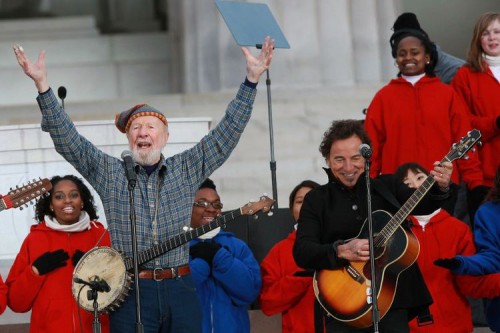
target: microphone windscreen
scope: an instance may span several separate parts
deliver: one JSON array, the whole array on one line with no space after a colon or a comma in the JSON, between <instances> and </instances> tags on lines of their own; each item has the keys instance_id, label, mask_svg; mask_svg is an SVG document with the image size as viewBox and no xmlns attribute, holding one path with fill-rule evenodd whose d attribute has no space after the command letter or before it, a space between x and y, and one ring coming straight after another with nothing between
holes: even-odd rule
<instances>
[{"instance_id":1,"label":"microphone windscreen","mask_svg":"<svg viewBox=\"0 0 500 333\"><path fill-rule=\"evenodd\" d=\"M360 154L365 158L370 158L372 155L372 151L371 147L367 144L364 143L360 145L359 150Z\"/></svg>"},{"instance_id":2,"label":"microphone windscreen","mask_svg":"<svg viewBox=\"0 0 500 333\"><path fill-rule=\"evenodd\" d=\"M58 89L57 94L58 92L58 97L62 99L65 99L67 94L67 91L65 87L64 86L60 86Z\"/></svg>"},{"instance_id":3,"label":"microphone windscreen","mask_svg":"<svg viewBox=\"0 0 500 333\"><path fill-rule=\"evenodd\" d=\"M121 155L121 158L124 159L127 157L132 157L133 155L131 151L129 150L124 150Z\"/></svg>"}]
</instances>

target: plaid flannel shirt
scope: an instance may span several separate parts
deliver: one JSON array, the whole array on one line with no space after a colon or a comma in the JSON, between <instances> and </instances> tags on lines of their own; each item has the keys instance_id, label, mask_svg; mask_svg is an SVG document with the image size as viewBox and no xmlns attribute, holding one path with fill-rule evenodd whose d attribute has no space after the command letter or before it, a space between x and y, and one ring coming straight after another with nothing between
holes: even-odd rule
<instances>
[{"instance_id":1,"label":"plaid flannel shirt","mask_svg":"<svg viewBox=\"0 0 500 333\"><path fill-rule=\"evenodd\" d=\"M143 168L136 166L137 176L137 183L134 194L138 251L141 252L182 232L184 226L189 226L194 196L201 182L225 162L236 145L250 117L257 90L242 83L235 99L230 102L224 116L217 126L213 129L192 148L166 159L162 156L159 166L149 177ZM56 149L93 187L101 198L110 232L113 248L123 252L127 256L132 257L132 242L130 220L130 209L128 185L122 160L103 153L89 141L78 133L68 114L63 110L53 92L51 89L36 98L42 113L42 130L50 133ZM141 266L149 269L173 267L187 264L189 260L188 243L168 252ZM153 221L157 209L157 221Z\"/></svg>"}]
</instances>

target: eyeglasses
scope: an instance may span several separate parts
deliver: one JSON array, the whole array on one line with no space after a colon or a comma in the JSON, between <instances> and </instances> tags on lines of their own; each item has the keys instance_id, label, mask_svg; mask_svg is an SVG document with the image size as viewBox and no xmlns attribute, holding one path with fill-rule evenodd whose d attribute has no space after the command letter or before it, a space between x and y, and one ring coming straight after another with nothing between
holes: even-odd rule
<instances>
[{"instance_id":1,"label":"eyeglasses","mask_svg":"<svg viewBox=\"0 0 500 333\"><path fill-rule=\"evenodd\" d=\"M223 208L223 204L220 202L211 202L204 200L197 200L199 201L195 201L193 205L199 207L205 208L205 209L211 206L215 209L221 210Z\"/></svg>"}]
</instances>

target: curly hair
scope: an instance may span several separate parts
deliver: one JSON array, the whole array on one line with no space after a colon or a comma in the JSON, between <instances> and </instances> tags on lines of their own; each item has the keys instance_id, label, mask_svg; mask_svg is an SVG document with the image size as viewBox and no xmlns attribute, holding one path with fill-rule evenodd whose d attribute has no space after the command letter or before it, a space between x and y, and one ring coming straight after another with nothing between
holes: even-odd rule
<instances>
[{"instance_id":1,"label":"curly hair","mask_svg":"<svg viewBox=\"0 0 500 333\"><path fill-rule=\"evenodd\" d=\"M490 190L486 196L485 201L489 201L497 203L500 202L500 165L497 169L494 179L493 183L493 187Z\"/></svg>"},{"instance_id":2,"label":"curly hair","mask_svg":"<svg viewBox=\"0 0 500 333\"><path fill-rule=\"evenodd\" d=\"M483 59L483 51L481 44L481 38L483 33L493 21L498 20L500 21L500 13L496 12L486 12L479 17L474 27L473 33L468 52L467 57L467 65L474 71L479 72L483 72L486 68Z\"/></svg>"},{"instance_id":3,"label":"curly hair","mask_svg":"<svg viewBox=\"0 0 500 333\"><path fill-rule=\"evenodd\" d=\"M95 204L94 203L94 199L89 188L85 185L81 179L73 175L66 175L62 177L60 176L55 176L51 178L52 188L48 193L48 195L40 198L37 202L35 208L35 218L38 222L42 222L46 215L55 218L54 212L50 209L50 205L52 201L52 196L54 189L59 182L65 180L73 182L77 187L83 203L84 205L82 210L87 212L91 220L95 220L99 218L98 217Z\"/></svg>"},{"instance_id":4,"label":"curly hair","mask_svg":"<svg viewBox=\"0 0 500 333\"><path fill-rule=\"evenodd\" d=\"M362 120L346 119L348 120L339 120L333 121L331 125L328 130L324 133L322 142L319 147L319 150L324 158L326 159L329 157L330 151L332 145L335 141L347 139L353 136L358 136L362 142L366 144L371 145L371 141L363 126L364 121Z\"/></svg>"}]
</instances>

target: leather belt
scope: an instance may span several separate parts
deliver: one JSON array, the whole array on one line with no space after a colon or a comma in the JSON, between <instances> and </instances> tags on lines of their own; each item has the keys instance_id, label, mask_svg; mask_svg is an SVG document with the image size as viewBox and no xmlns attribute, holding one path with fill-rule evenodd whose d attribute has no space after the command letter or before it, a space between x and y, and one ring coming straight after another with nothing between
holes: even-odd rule
<instances>
[{"instance_id":1,"label":"leather belt","mask_svg":"<svg viewBox=\"0 0 500 333\"><path fill-rule=\"evenodd\" d=\"M186 275L190 273L190 268L188 264L183 266L168 268L158 268L151 270L139 270L139 278L148 279L152 279L156 281L160 281L166 279L172 279L181 276Z\"/></svg>"}]
</instances>

